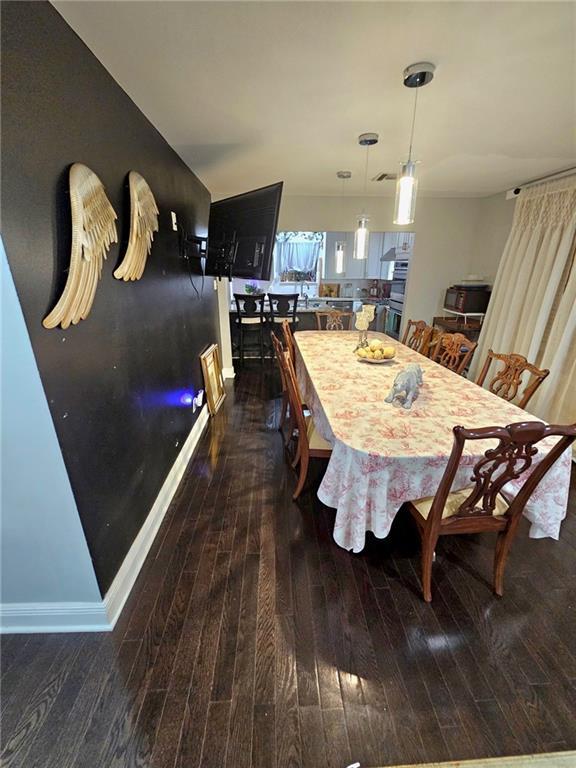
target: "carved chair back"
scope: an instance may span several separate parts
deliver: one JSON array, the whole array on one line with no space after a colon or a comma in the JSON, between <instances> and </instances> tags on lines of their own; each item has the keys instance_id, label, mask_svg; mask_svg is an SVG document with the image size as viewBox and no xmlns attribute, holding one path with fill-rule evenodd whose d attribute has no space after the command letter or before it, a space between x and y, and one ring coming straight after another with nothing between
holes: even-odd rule
<instances>
[{"instance_id":1,"label":"carved chair back","mask_svg":"<svg viewBox=\"0 0 576 768\"><path fill-rule=\"evenodd\" d=\"M547 369L540 369L527 361L524 356L517 354L508 354L496 353L490 349L483 367L476 383L481 386L483 385L492 362L499 361L504 364L497 372L488 385L488 390L508 401L513 401L517 396L523 381L523 374L527 372L531 375L517 405L522 409L526 407L531 398L544 380L551 372Z\"/></svg>"},{"instance_id":2,"label":"carved chair back","mask_svg":"<svg viewBox=\"0 0 576 768\"><path fill-rule=\"evenodd\" d=\"M295 343L294 338L290 324L288 320L284 319L281 324L285 343L287 349L289 353L290 359L293 366L295 363Z\"/></svg>"},{"instance_id":3,"label":"carved chair back","mask_svg":"<svg viewBox=\"0 0 576 768\"><path fill-rule=\"evenodd\" d=\"M466 520L474 523L474 531L493 528L497 497L507 482L524 476L524 482L508 508L505 516L510 523L516 523L531 494L554 463L576 438L576 424L566 426L550 425L535 421L514 423L505 427L488 427L469 429L459 426L453 427L454 442L447 466L433 501L426 524L433 529L438 529L442 526L448 527ZM461 460L466 441L486 440L498 440L497 446L486 451L483 457L473 466L471 478L473 485L470 493L460 505L456 513L443 521L442 514ZM545 438L556 436L560 438L544 457L536 464L532 471L528 473L538 452L537 444Z\"/></svg>"},{"instance_id":4,"label":"carved chair back","mask_svg":"<svg viewBox=\"0 0 576 768\"><path fill-rule=\"evenodd\" d=\"M270 320L274 323L280 323L285 319L292 323L296 323L296 316L299 296L297 293L289 294L277 294L267 293L270 310Z\"/></svg>"},{"instance_id":5,"label":"carved chair back","mask_svg":"<svg viewBox=\"0 0 576 768\"><path fill-rule=\"evenodd\" d=\"M285 368L283 362L287 354L289 354L287 350L284 350L282 344L274 332L272 332L271 335L275 356L278 366L281 378L282 386L282 392L287 394L288 388L286 379Z\"/></svg>"},{"instance_id":6,"label":"carved chair back","mask_svg":"<svg viewBox=\"0 0 576 768\"><path fill-rule=\"evenodd\" d=\"M293 416L295 421L295 425L298 430L299 440L307 440L307 430L302 407L302 401L298 386L294 369L288 352L284 350L280 341L273 331L271 336L276 358L281 369L283 382L286 387L290 407L290 411Z\"/></svg>"},{"instance_id":7,"label":"carved chair back","mask_svg":"<svg viewBox=\"0 0 576 768\"><path fill-rule=\"evenodd\" d=\"M265 304L266 294L239 294L235 293L233 294L237 310L237 323L245 325L255 325L257 330L260 325L264 323L265 317Z\"/></svg>"},{"instance_id":8,"label":"carved chair back","mask_svg":"<svg viewBox=\"0 0 576 768\"><path fill-rule=\"evenodd\" d=\"M317 325L318 330L339 331L350 330L351 320L355 313L336 310L331 310L329 311L318 311L315 313L316 317Z\"/></svg>"},{"instance_id":9,"label":"carved chair back","mask_svg":"<svg viewBox=\"0 0 576 768\"><path fill-rule=\"evenodd\" d=\"M412 349L428 357L430 345L435 329L422 320L415 321L410 319L407 324L402 343Z\"/></svg>"},{"instance_id":10,"label":"carved chair back","mask_svg":"<svg viewBox=\"0 0 576 768\"><path fill-rule=\"evenodd\" d=\"M464 371L470 360L478 343L470 340L462 333L441 333L431 355L432 360L438 363L444 367L461 375Z\"/></svg>"}]
</instances>

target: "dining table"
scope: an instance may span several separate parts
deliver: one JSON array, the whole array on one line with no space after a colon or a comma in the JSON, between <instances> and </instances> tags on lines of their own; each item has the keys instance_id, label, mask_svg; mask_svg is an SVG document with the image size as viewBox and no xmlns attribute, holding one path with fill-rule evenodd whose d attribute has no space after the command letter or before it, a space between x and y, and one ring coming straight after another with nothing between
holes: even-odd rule
<instances>
[{"instance_id":1,"label":"dining table","mask_svg":"<svg viewBox=\"0 0 576 768\"><path fill-rule=\"evenodd\" d=\"M541 420L464 377L455 373L382 333L370 333L370 339L378 338L395 349L395 357L385 363L373 364L359 359L354 353L359 337L358 331L299 331L294 334L296 350L296 373L301 395L311 413L316 429L333 447L327 468L318 490L318 497L323 504L336 509L333 537L338 545L355 553L363 550L368 530L380 539L387 536L396 515L404 502L433 496L437 490L453 446L453 428L457 425L473 428ZM567 449L540 482L525 507L524 515L530 522L529 537L559 539L560 525L567 511L572 452ZM418 396L409 409L385 401L397 374L411 363L419 364L424 378ZM472 468L497 441L467 441L452 489L458 490L472 486ZM549 437L539 443L533 466L548 452L558 439ZM504 486L503 492L509 499L516 494L526 478L520 478Z\"/></svg>"}]
</instances>

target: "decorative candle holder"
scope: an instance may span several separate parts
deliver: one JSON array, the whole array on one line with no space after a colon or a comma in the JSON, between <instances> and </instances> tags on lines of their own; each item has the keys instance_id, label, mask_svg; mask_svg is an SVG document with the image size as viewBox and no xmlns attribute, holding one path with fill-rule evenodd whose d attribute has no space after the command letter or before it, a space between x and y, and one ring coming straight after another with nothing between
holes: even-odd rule
<instances>
[{"instance_id":1,"label":"decorative candle holder","mask_svg":"<svg viewBox=\"0 0 576 768\"><path fill-rule=\"evenodd\" d=\"M359 340L353 352L355 353L358 349L368 347L369 343L367 338L369 325L374 318L375 314L375 305L362 305L361 310L356 313L355 324L356 329L359 331Z\"/></svg>"}]
</instances>

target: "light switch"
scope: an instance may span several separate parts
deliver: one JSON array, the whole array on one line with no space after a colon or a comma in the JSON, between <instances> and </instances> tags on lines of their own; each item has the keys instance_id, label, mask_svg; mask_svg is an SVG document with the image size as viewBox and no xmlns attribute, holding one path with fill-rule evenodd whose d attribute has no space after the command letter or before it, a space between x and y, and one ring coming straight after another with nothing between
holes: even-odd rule
<instances>
[{"instance_id":1,"label":"light switch","mask_svg":"<svg viewBox=\"0 0 576 768\"><path fill-rule=\"evenodd\" d=\"M176 213L172 211L171 210L172 229L175 231L177 231L177 220Z\"/></svg>"}]
</instances>

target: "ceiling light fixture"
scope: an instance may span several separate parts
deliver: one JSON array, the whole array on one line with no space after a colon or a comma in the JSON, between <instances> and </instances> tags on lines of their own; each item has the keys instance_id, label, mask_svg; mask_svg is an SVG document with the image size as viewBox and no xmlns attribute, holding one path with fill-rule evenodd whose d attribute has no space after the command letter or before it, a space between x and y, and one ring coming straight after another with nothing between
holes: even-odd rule
<instances>
[{"instance_id":1,"label":"ceiling light fixture","mask_svg":"<svg viewBox=\"0 0 576 768\"><path fill-rule=\"evenodd\" d=\"M358 216L354 242L353 258L359 260L366 260L368 255L369 235L369 218L364 211ZM367 196L368 164L370 147L374 145L378 142L379 137L377 133L363 133L358 138L359 146L366 146L366 152L364 182L364 197Z\"/></svg>"},{"instance_id":2,"label":"ceiling light fixture","mask_svg":"<svg viewBox=\"0 0 576 768\"><path fill-rule=\"evenodd\" d=\"M335 244L335 274L343 274L345 270L345 260L346 242L343 240L338 240ZM336 177L342 181L341 197L342 209L344 209L344 185L346 180L350 179L352 175L350 171L338 171Z\"/></svg>"},{"instance_id":3,"label":"ceiling light fixture","mask_svg":"<svg viewBox=\"0 0 576 768\"><path fill-rule=\"evenodd\" d=\"M397 180L394 225L407 225L413 223L414 217L418 181L416 177L416 161L412 161L412 151L417 105L418 89L427 84L434 78L435 65L428 62L422 62L408 66L403 72L403 82L406 87L415 89L415 97L408 157L407 162L401 164L401 172Z\"/></svg>"}]
</instances>

